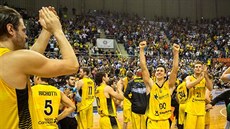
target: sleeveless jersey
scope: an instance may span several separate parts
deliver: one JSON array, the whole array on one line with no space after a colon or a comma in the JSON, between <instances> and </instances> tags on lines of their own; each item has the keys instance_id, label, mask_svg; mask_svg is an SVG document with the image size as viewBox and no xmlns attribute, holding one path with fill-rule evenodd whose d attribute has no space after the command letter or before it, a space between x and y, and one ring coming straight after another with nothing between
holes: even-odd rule
<instances>
[{"instance_id":1,"label":"sleeveless jersey","mask_svg":"<svg viewBox=\"0 0 230 129\"><path fill-rule=\"evenodd\" d=\"M35 120L33 121L36 129L57 129L58 127L56 123L56 119L58 115L58 112L61 100L61 95L60 90L53 86L49 85L44 85L40 84L32 87L32 94L34 102L34 110L36 115L35 116Z\"/></svg>"},{"instance_id":2,"label":"sleeveless jersey","mask_svg":"<svg viewBox=\"0 0 230 129\"><path fill-rule=\"evenodd\" d=\"M131 102L126 98L124 98L123 103L124 108L126 109L127 108L131 108ZM123 80L124 92L125 92L128 85L128 77L127 77L123 78Z\"/></svg>"},{"instance_id":3,"label":"sleeveless jersey","mask_svg":"<svg viewBox=\"0 0 230 129\"><path fill-rule=\"evenodd\" d=\"M187 99L188 99L188 95L187 91L186 82L184 81L180 84L179 85L176 90L177 92L176 97L179 104L183 104L186 103Z\"/></svg>"},{"instance_id":4,"label":"sleeveless jersey","mask_svg":"<svg viewBox=\"0 0 230 129\"><path fill-rule=\"evenodd\" d=\"M81 91L80 94L81 92L82 101L77 104L77 108L78 112L85 109L90 106L91 106L94 101L94 97L95 95L94 91L95 91L94 81L92 79L88 78L84 78L82 79L83 81L83 85L80 90Z\"/></svg>"},{"instance_id":5,"label":"sleeveless jersey","mask_svg":"<svg viewBox=\"0 0 230 129\"><path fill-rule=\"evenodd\" d=\"M29 104L29 98L31 98L31 92L30 88L32 88L29 86L25 89L20 90L10 87L5 81L0 78L0 116L1 114L0 121L0 128L9 129L14 129L25 128L30 129L32 128L31 115L30 117L29 107L28 102ZM8 52L10 52L10 50L6 48L0 48L0 56ZM0 67L4 67L2 66L0 66Z\"/></svg>"},{"instance_id":6,"label":"sleeveless jersey","mask_svg":"<svg viewBox=\"0 0 230 129\"><path fill-rule=\"evenodd\" d=\"M110 97L111 98L106 98L106 96L104 94L104 90L107 85L105 84L103 84L101 85L96 88L96 93L95 93L97 105L98 113L101 117L106 116L116 116L116 109L115 104L112 98Z\"/></svg>"},{"instance_id":7,"label":"sleeveless jersey","mask_svg":"<svg viewBox=\"0 0 230 129\"><path fill-rule=\"evenodd\" d=\"M167 79L163 84L162 87L158 86L155 82L151 89L150 93L149 104L147 111L147 117L153 120L166 120L170 118L171 114L171 98L170 91L168 81Z\"/></svg>"},{"instance_id":8,"label":"sleeveless jersey","mask_svg":"<svg viewBox=\"0 0 230 129\"><path fill-rule=\"evenodd\" d=\"M186 105L185 112L189 113L193 115L205 115L205 89L206 91L205 83L206 83L205 79L202 79L199 84L198 84L192 88L189 89L189 95ZM190 76L190 81L192 82L196 80L197 79L193 76Z\"/></svg>"}]
</instances>

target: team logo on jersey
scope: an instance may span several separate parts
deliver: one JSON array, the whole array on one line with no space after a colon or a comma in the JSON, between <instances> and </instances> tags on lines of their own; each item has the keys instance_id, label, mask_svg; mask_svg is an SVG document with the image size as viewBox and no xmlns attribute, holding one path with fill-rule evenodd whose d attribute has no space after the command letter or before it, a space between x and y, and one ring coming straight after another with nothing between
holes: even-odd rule
<instances>
[{"instance_id":1,"label":"team logo on jersey","mask_svg":"<svg viewBox=\"0 0 230 129\"><path fill-rule=\"evenodd\" d=\"M43 121L38 121L38 124L42 125L45 124L52 124L57 122L57 118L45 118L45 120Z\"/></svg>"}]
</instances>

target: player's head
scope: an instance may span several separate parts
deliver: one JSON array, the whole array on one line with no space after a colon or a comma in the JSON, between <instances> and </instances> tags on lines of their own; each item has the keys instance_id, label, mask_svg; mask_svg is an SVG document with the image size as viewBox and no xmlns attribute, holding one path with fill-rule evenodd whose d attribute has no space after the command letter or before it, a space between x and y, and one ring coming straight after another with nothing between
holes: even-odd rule
<instances>
[{"instance_id":1,"label":"player's head","mask_svg":"<svg viewBox=\"0 0 230 129\"><path fill-rule=\"evenodd\" d=\"M66 84L72 87L76 86L75 85L76 80L76 76L74 74L72 75L67 75L66 78Z\"/></svg>"},{"instance_id":2,"label":"player's head","mask_svg":"<svg viewBox=\"0 0 230 129\"><path fill-rule=\"evenodd\" d=\"M85 76L88 76L90 71L90 69L85 67L81 68L80 67L79 76L80 80L81 79Z\"/></svg>"},{"instance_id":3,"label":"player's head","mask_svg":"<svg viewBox=\"0 0 230 129\"><path fill-rule=\"evenodd\" d=\"M159 79L166 77L166 69L164 65L161 64L157 66L155 74L156 78Z\"/></svg>"},{"instance_id":4,"label":"player's head","mask_svg":"<svg viewBox=\"0 0 230 129\"><path fill-rule=\"evenodd\" d=\"M194 64L194 73L196 74L200 74L203 70L203 63L200 61L196 61Z\"/></svg>"},{"instance_id":5,"label":"player's head","mask_svg":"<svg viewBox=\"0 0 230 129\"><path fill-rule=\"evenodd\" d=\"M103 82L107 83L109 80L108 74L104 72L97 72L95 76L95 82L97 86L101 85L102 81Z\"/></svg>"},{"instance_id":6,"label":"player's head","mask_svg":"<svg viewBox=\"0 0 230 129\"><path fill-rule=\"evenodd\" d=\"M12 42L14 46L13 47L14 50L25 48L25 44L27 36L26 35L25 31L26 29L21 15L15 10L9 7L5 6L0 6L0 41L8 41Z\"/></svg>"},{"instance_id":7,"label":"player's head","mask_svg":"<svg viewBox=\"0 0 230 129\"><path fill-rule=\"evenodd\" d=\"M34 82L34 84L37 85L37 84L41 84L44 83L42 84L47 83L48 85L50 78L45 78L37 76L34 76L34 80L33 78Z\"/></svg>"}]
</instances>

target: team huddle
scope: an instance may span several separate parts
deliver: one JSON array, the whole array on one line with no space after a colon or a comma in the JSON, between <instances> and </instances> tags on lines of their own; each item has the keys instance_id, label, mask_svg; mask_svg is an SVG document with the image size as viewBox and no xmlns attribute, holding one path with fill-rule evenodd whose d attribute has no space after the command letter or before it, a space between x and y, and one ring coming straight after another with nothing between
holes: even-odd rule
<instances>
[{"instance_id":1,"label":"team huddle","mask_svg":"<svg viewBox=\"0 0 230 129\"><path fill-rule=\"evenodd\" d=\"M132 122L132 129L170 129L173 119L173 111L178 110L177 119L177 125L178 129L201 129L208 128L209 109L217 103L220 99L211 101L210 94L213 87L212 77L208 72L207 67L198 61L194 63L193 75L184 76L181 82L178 81L179 62L179 53L180 47L177 43L172 45L173 61L172 68L167 70L163 65L157 66L154 77L151 77L146 63L145 50L147 46L147 42L143 41L139 43L140 50L139 55L140 65L135 74L129 70L125 78L121 78L115 85L109 84L110 79L107 71L98 71L95 75L93 79L89 77L90 72L89 68L80 67L75 53L65 35L58 17L53 7L43 7L39 12L39 21L42 27L42 30L38 38L30 50L24 50L26 39L25 26L21 15L14 9L4 6L0 6L0 114L2 115L0 119L0 128L9 129L17 129L32 128L37 129L54 128L69 129L75 128L84 129L88 129L93 128L93 103L95 99L97 103L97 110L100 117L99 124L101 129L120 129L121 126L117 118L117 107L120 106L123 110L123 129L126 129L129 122ZM75 74L79 71L80 80L76 81L75 78L71 81L77 82L73 85L70 84L62 90L55 87L49 84L49 78L58 76ZM59 45L60 51L62 55L62 59L50 59L44 56L43 54L51 36L55 37ZM229 68L220 76L223 81L230 81ZM172 98L174 92L178 106L172 105ZM31 87L29 79L30 76L34 76L33 80L35 85ZM171 72L167 76L167 71ZM77 112L77 120L75 112Z\"/></svg>"}]
</instances>

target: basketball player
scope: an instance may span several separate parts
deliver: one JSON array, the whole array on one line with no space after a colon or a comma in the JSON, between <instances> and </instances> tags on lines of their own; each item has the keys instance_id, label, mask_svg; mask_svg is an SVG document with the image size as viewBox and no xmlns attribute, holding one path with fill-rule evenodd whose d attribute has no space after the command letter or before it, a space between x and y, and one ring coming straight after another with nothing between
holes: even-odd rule
<instances>
[{"instance_id":1,"label":"basketball player","mask_svg":"<svg viewBox=\"0 0 230 129\"><path fill-rule=\"evenodd\" d=\"M186 103L186 109L185 107L186 116L184 126L185 129L204 129L205 127L205 96L206 88L210 91L212 90L213 84L212 80L209 78L208 74L207 67L200 62L198 60L194 65L194 74L190 76L186 77L186 86L189 90L189 95L188 99Z\"/></svg>"},{"instance_id":2,"label":"basketball player","mask_svg":"<svg viewBox=\"0 0 230 129\"><path fill-rule=\"evenodd\" d=\"M176 44L173 44L173 61L172 70L170 75L169 78L165 78L166 74L166 68L162 65L158 66L156 69L155 77L156 75L156 79L154 82L150 77L150 75L146 65L146 61L144 49L145 49L147 45L146 41L142 41L144 42L140 42L139 46L140 48L140 67L141 65L143 79L146 86L146 91L150 98L149 99L149 105L146 112L147 116L147 129L169 129L170 127L168 118L169 119L171 115L171 100L170 87L174 87L177 77L178 68L179 52L180 46Z\"/></svg>"},{"instance_id":3,"label":"basketball player","mask_svg":"<svg viewBox=\"0 0 230 129\"><path fill-rule=\"evenodd\" d=\"M81 102L78 102L77 107L78 116L77 114L78 127L80 129L89 129L93 127L93 104L95 95L94 90L95 90L95 86L94 81L90 78L88 76L90 72L89 68L85 68L80 68L79 75L80 80L76 83L79 93L82 98Z\"/></svg>"},{"instance_id":4,"label":"basketball player","mask_svg":"<svg viewBox=\"0 0 230 129\"><path fill-rule=\"evenodd\" d=\"M178 115L175 116L178 116L177 121L177 125L178 129L182 129L184 128L185 114L185 110L186 102L188 98L188 90L186 86L186 77L188 76L187 74L183 74L181 77L182 82L179 85L176 90L177 90L177 92L176 97L179 104Z\"/></svg>"},{"instance_id":5,"label":"basketball player","mask_svg":"<svg viewBox=\"0 0 230 129\"><path fill-rule=\"evenodd\" d=\"M133 80L129 81L128 85L125 91L124 95L131 103L131 110L132 112L131 117L132 125L132 129L145 129L146 127L146 116L145 114L146 108L148 104L148 100L146 94L146 87L142 78L142 73L140 69L138 70L137 71L136 76Z\"/></svg>"},{"instance_id":6,"label":"basketball player","mask_svg":"<svg viewBox=\"0 0 230 129\"><path fill-rule=\"evenodd\" d=\"M95 94L97 103L98 114L100 115L100 121L99 119L100 128L103 129L120 129L120 124L118 123L116 109L114 99L122 101L124 98L122 90L122 85L117 85L117 89L115 92L113 88L107 85L107 83L109 80L108 74L107 74L103 72L97 72L95 76L95 82L97 86Z\"/></svg>"},{"instance_id":7,"label":"basketball player","mask_svg":"<svg viewBox=\"0 0 230 129\"><path fill-rule=\"evenodd\" d=\"M131 121L131 102L126 98L124 98L123 103L123 129L127 129L128 123L129 122ZM127 86L129 81L133 79L133 73L131 71L127 71L126 76L126 77L121 80L124 88L123 87L123 91L126 91Z\"/></svg>"},{"instance_id":8,"label":"basketball player","mask_svg":"<svg viewBox=\"0 0 230 129\"><path fill-rule=\"evenodd\" d=\"M57 122L61 120L74 111L76 108L74 104L65 94L55 87L48 84L49 78L43 78L35 76L34 78L34 82L35 84L32 88L32 96L34 101L35 109L37 115L35 121L32 122L37 122L34 124L38 124L37 129L54 128L58 128L57 123ZM63 110L61 114L58 115L59 108L60 104L65 105L63 106L68 107Z\"/></svg>"},{"instance_id":9,"label":"basketball player","mask_svg":"<svg viewBox=\"0 0 230 129\"><path fill-rule=\"evenodd\" d=\"M50 35L43 31L37 43L34 45L33 50L24 50L27 37L25 31L26 29L22 18L20 14L15 10L11 8L4 6L0 6L0 108L0 112L1 116L0 121L0 127L3 127L7 129L32 128L32 121L34 117L33 103L31 96L31 90L29 78L29 75L34 75L46 77L50 77L73 73L77 72L79 65L77 59L73 50L71 46L63 33L61 25L59 20L57 16L47 7L43 7L39 12L40 22L43 28L53 35L58 41L63 59L61 60L54 59L49 59L42 55L44 48L48 44L42 41L48 41L47 39ZM35 123L33 123L33 128L36 128Z\"/></svg>"}]
</instances>

